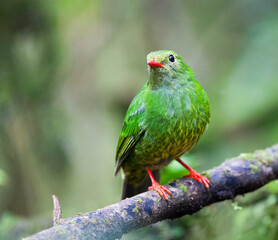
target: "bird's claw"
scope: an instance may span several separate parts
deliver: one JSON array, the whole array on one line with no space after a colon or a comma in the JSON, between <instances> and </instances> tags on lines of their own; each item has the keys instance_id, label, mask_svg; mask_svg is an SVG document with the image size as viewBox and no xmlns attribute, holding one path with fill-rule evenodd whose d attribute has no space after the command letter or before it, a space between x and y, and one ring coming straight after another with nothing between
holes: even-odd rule
<instances>
[{"instance_id":1,"label":"bird's claw","mask_svg":"<svg viewBox=\"0 0 278 240\"><path fill-rule=\"evenodd\" d=\"M165 200L168 200L168 195L167 197L166 193L171 196L172 196L171 192L165 187L162 184L161 186L158 182L154 182L153 181L152 186L151 185L148 189L150 192L150 190L154 190L158 192L161 197L164 197Z\"/></svg>"},{"instance_id":2,"label":"bird's claw","mask_svg":"<svg viewBox=\"0 0 278 240\"><path fill-rule=\"evenodd\" d=\"M210 183L208 179L204 176L198 173L194 170L192 170L189 175L185 175L184 177L189 177L194 179L199 182L204 184L206 188L209 188Z\"/></svg>"}]
</instances>

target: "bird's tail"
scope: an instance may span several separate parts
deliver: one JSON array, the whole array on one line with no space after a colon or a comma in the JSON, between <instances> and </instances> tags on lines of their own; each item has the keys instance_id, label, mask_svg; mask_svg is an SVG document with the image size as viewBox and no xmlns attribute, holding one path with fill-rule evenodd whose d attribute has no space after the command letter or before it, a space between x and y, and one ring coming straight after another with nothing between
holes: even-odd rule
<instances>
[{"instance_id":1,"label":"bird's tail","mask_svg":"<svg viewBox=\"0 0 278 240\"><path fill-rule=\"evenodd\" d=\"M148 190L148 187L152 185L151 181L149 177L148 176L145 180L140 183L140 185L136 186L135 186L131 184L126 181L123 182L122 199L128 198L136 195L146 191ZM159 182L160 178L160 170L158 169L153 171L152 172L154 177L157 182Z\"/></svg>"}]
</instances>

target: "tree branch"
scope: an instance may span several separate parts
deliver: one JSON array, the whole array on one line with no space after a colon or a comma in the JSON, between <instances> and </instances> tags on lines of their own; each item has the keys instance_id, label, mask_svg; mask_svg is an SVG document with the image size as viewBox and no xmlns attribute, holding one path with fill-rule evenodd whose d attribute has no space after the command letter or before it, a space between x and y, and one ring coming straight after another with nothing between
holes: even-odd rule
<instances>
[{"instance_id":1,"label":"tree branch","mask_svg":"<svg viewBox=\"0 0 278 240\"><path fill-rule=\"evenodd\" d=\"M65 219L60 219L55 226L26 238L26 240L40 239L114 239L119 238L124 234L136 229L167 219L172 219L197 212L204 207L217 202L235 198L235 196L253 191L261 187L270 181L278 178L278 144L264 150L260 150L250 154L242 154L235 158L227 160L219 166L210 170L203 174L210 179L211 187L207 191L203 185L189 178L178 179L170 183L167 187L172 193L172 198L167 202L159 197L155 191L149 191L98 210Z\"/></svg>"}]
</instances>

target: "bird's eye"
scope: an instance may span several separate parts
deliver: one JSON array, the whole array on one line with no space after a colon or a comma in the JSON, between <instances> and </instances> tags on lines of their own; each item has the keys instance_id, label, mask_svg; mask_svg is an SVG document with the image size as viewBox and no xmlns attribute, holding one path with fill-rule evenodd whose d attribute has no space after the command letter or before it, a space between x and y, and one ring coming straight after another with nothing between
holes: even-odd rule
<instances>
[{"instance_id":1,"label":"bird's eye","mask_svg":"<svg viewBox=\"0 0 278 240\"><path fill-rule=\"evenodd\" d=\"M171 54L169 57L169 61L172 62L176 61L175 60L174 56Z\"/></svg>"}]
</instances>

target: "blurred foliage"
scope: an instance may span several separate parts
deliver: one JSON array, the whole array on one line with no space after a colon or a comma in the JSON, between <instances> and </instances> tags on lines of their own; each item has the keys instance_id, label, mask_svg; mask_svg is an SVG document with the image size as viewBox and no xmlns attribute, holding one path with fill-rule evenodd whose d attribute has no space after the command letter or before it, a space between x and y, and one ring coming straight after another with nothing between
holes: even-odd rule
<instances>
[{"instance_id":1,"label":"blurred foliage","mask_svg":"<svg viewBox=\"0 0 278 240\"><path fill-rule=\"evenodd\" d=\"M0 189L1 200L0 205L0 213L7 210L17 214L26 216L37 212L42 206L40 202L43 195L38 190L43 187L41 182L44 174L51 175L59 174L58 179L62 175L67 159L63 144L63 126L64 122L63 115L55 103L55 92L59 83L58 72L60 59L58 50L59 42L56 32L56 25L54 12L46 1L18 1L1 1L0 14L1 18L0 25L1 32L0 45L0 131L1 135L0 142L0 166L5 172L9 181ZM2 180L5 176L1 172Z\"/></svg>"},{"instance_id":2,"label":"blurred foliage","mask_svg":"<svg viewBox=\"0 0 278 240\"><path fill-rule=\"evenodd\" d=\"M1 168L0 170L0 185L5 185L7 181L7 175Z\"/></svg>"},{"instance_id":3,"label":"blurred foliage","mask_svg":"<svg viewBox=\"0 0 278 240\"><path fill-rule=\"evenodd\" d=\"M224 159L269 146L278 142L278 74L277 70L278 60L278 4L276 0L259 1L255 0L225 2L218 0L207 1L127 0L114 1L110 0L79 1L71 0L54 1L32 0L2 0L0 8L0 206L0 239L16 239L45 227L40 221L34 220L33 216L46 216L51 219L52 206L51 195L58 194L65 218L81 211L90 211L118 201L121 194L121 179L113 177L115 150L125 112L133 97L146 81L146 55L151 51L161 49L171 49L179 53L195 72L196 78L206 90L211 104L211 124L198 144L188 155L183 156L184 160L199 171L210 168L221 163ZM127 235L125 239L152 238L171 239L277 239L277 205L278 183L273 181L261 190L236 199L238 205L225 202L204 209L197 214L172 221L166 221ZM162 171L162 182L186 175L186 171L178 164L172 163Z\"/></svg>"},{"instance_id":4,"label":"blurred foliage","mask_svg":"<svg viewBox=\"0 0 278 240\"><path fill-rule=\"evenodd\" d=\"M26 236L28 236L43 229L47 229L48 228L52 225L52 222L50 218L35 217L27 219L22 218L12 214L6 212L1 216L0 217L0 239L6 240L10 240L21 239Z\"/></svg>"}]
</instances>

